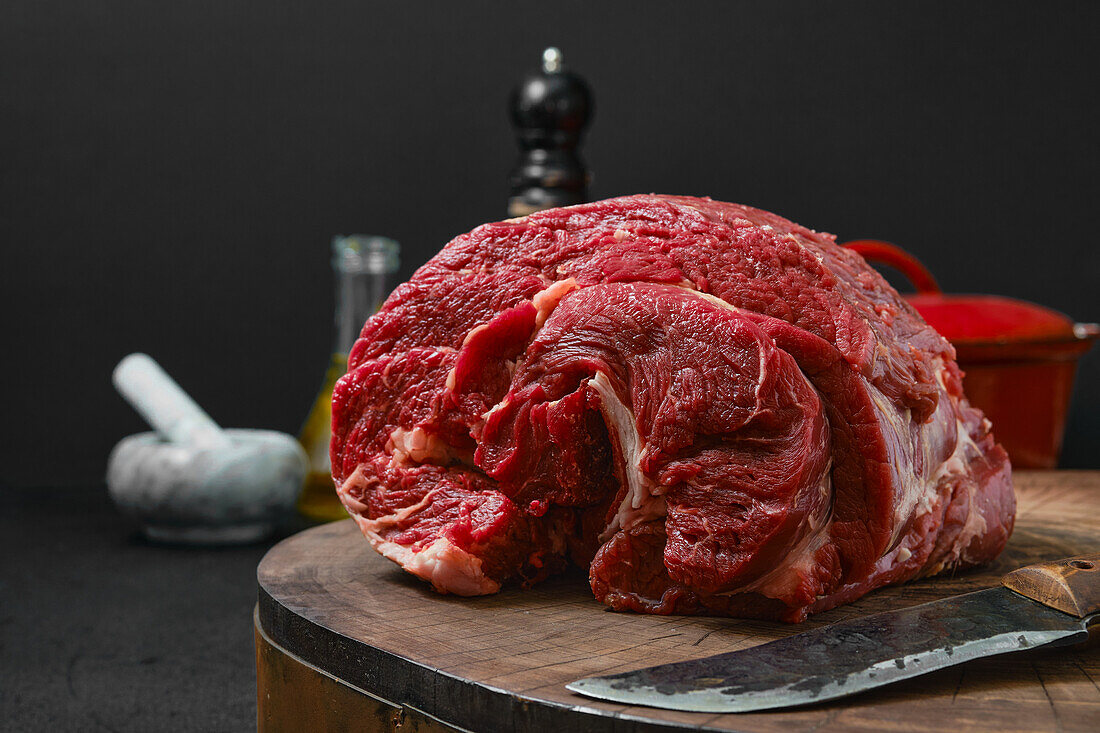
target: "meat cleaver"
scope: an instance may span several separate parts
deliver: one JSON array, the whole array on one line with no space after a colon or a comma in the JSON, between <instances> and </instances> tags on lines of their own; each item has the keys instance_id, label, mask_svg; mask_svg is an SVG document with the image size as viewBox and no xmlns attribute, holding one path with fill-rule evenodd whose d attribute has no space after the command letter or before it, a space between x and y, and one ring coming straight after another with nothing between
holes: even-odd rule
<instances>
[{"instance_id":1,"label":"meat cleaver","mask_svg":"<svg viewBox=\"0 0 1100 733\"><path fill-rule=\"evenodd\" d=\"M602 700L693 712L736 713L812 704L849 695L975 659L1024 649L1071 644L1087 640L1089 624L1100 617L1100 553L1026 566L1003 576L1001 586L897 610L844 621L747 649L690 661L667 664L609 676L581 679L566 685L571 691Z\"/></svg>"}]
</instances>

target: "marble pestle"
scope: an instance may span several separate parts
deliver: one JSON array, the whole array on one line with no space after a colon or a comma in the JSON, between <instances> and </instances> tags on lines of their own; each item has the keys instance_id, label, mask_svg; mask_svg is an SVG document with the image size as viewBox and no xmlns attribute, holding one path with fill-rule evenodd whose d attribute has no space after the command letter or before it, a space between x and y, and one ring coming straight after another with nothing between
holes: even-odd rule
<instances>
[{"instance_id":1,"label":"marble pestle","mask_svg":"<svg viewBox=\"0 0 1100 733\"><path fill-rule=\"evenodd\" d=\"M161 367L155 360L143 353L133 353L123 358L112 373L112 381L118 391L158 434L168 442L197 449L221 450L229 448L231 444L229 437Z\"/></svg>"}]
</instances>

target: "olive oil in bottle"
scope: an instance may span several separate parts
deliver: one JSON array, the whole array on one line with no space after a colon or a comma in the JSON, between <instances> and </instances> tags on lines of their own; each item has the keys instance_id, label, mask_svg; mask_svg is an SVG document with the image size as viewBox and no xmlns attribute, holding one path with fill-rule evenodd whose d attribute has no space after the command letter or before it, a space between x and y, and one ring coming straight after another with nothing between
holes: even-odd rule
<instances>
[{"instance_id":1,"label":"olive oil in bottle","mask_svg":"<svg viewBox=\"0 0 1100 733\"><path fill-rule=\"evenodd\" d=\"M305 518L315 521L328 521L345 518L347 514L337 496L331 473L329 446L331 438L331 401L335 383L346 372L348 355L364 323L379 307L388 293L389 280L398 269L400 248L397 242L384 237L360 235L335 236L332 243L332 262L336 283L335 323L336 331L334 350L321 387L298 436L310 459L310 470L298 503L298 510Z\"/></svg>"}]
</instances>

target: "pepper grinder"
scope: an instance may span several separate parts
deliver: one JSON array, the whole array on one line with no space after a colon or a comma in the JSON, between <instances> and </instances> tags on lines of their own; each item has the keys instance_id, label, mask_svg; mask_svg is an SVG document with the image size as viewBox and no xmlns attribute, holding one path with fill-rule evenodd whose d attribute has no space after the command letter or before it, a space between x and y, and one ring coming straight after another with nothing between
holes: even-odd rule
<instances>
[{"instance_id":1,"label":"pepper grinder","mask_svg":"<svg viewBox=\"0 0 1100 733\"><path fill-rule=\"evenodd\" d=\"M544 209L581 203L587 200L587 187L590 177L577 153L581 137L592 115L594 106L590 89L582 77L565 69L560 49L549 47L543 53L541 69L525 77L512 91L510 97L510 114L520 151L520 158L510 175L509 216L519 217Z\"/></svg>"}]
</instances>

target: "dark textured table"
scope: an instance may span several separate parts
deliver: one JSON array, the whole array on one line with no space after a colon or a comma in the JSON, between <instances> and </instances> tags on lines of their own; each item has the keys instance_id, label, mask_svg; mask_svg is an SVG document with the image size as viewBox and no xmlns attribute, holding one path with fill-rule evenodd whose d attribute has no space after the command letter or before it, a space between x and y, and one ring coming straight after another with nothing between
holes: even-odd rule
<instances>
[{"instance_id":1,"label":"dark textured table","mask_svg":"<svg viewBox=\"0 0 1100 733\"><path fill-rule=\"evenodd\" d=\"M271 543L236 548L208 549L154 545L143 540L133 524L114 510L103 487L15 489L0 486L0 729L7 731L238 731L255 729L255 684L252 613L256 598L255 568Z\"/></svg>"}]
</instances>

